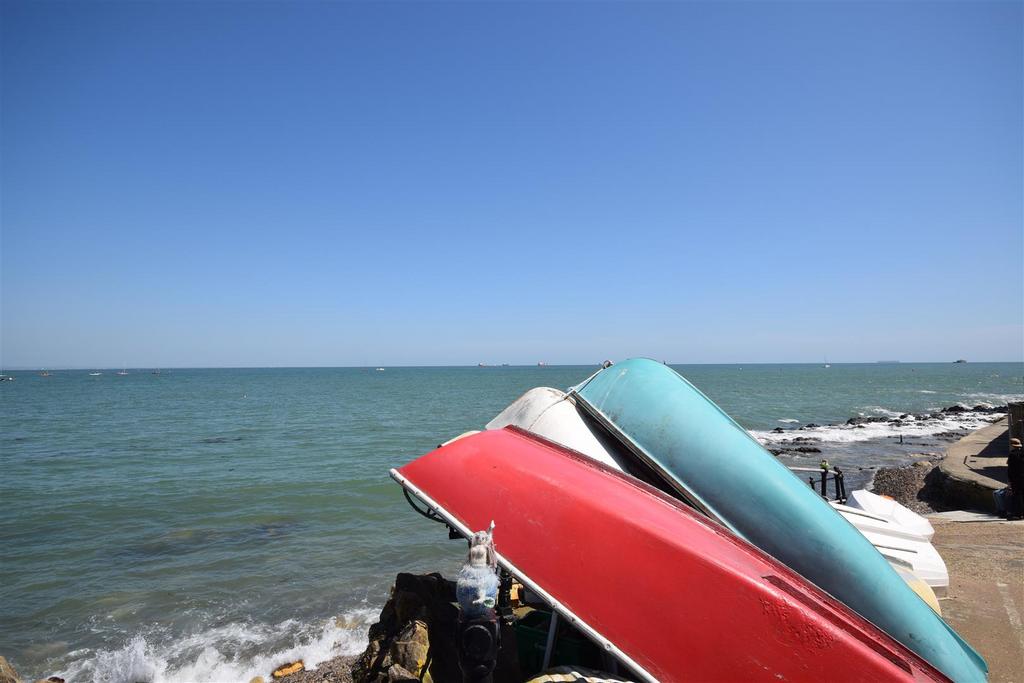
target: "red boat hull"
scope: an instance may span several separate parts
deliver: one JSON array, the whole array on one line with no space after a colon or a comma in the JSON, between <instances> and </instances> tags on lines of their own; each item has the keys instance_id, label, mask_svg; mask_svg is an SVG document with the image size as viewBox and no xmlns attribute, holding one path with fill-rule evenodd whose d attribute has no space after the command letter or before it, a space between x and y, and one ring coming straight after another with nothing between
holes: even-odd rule
<instances>
[{"instance_id":1,"label":"red boat hull","mask_svg":"<svg viewBox=\"0 0 1024 683\"><path fill-rule=\"evenodd\" d=\"M421 497L462 531L485 529L494 519L496 547L503 563L528 584L551 597L558 611L650 681L770 680L813 681L947 680L941 673L862 618L762 552L660 492L586 458L514 428L482 432L450 443L391 473L404 486Z\"/></svg>"}]
</instances>

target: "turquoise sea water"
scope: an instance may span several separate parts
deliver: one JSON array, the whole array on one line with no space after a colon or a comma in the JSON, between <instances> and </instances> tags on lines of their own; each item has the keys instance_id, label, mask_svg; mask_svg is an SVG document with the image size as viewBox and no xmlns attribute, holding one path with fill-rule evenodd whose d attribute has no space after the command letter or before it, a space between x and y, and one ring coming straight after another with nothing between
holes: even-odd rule
<instances>
[{"instance_id":1,"label":"turquoise sea water","mask_svg":"<svg viewBox=\"0 0 1024 683\"><path fill-rule=\"evenodd\" d=\"M480 427L525 390L542 385L564 388L582 381L595 367L548 367L176 370L90 376L87 371L58 371L47 377L17 371L16 381L0 383L2 510L0 517L0 650L27 679L59 673L74 680L121 681L247 680L294 656L312 665L333 653L359 651L396 571L450 570L458 565L464 547L446 540L444 530L411 512L387 472L459 433ZM931 412L949 405L1001 404L1024 395L1024 363L966 364L676 366L684 375L770 446L790 437L769 431L813 423L823 426L800 432L815 439L823 455L783 456L805 467L826 456L869 484L871 467L909 461L921 453L942 452L944 433L978 427L985 416L921 419L859 428L835 426L852 417Z\"/></svg>"}]
</instances>

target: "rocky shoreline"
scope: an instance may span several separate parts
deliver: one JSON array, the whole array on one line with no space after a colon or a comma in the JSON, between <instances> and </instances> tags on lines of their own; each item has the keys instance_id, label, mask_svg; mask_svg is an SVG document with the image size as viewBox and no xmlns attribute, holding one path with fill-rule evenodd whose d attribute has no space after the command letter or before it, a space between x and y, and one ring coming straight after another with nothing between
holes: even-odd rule
<instances>
[{"instance_id":1,"label":"rocky shoreline","mask_svg":"<svg viewBox=\"0 0 1024 683\"><path fill-rule=\"evenodd\" d=\"M370 627L368 648L360 655L337 655L318 664L309 671L302 662L281 662L275 671L254 678L248 683L355 683L378 683L431 681L428 667L435 671L441 669L452 675L458 674L453 643L431 643L428 634L453 630L448 628L427 628L432 624L451 626L454 595L450 582L435 574L420 576L400 574L377 623ZM880 467L875 470L871 487L875 493L888 496L915 512L925 514L953 509L944 502L938 467L942 454L914 452L912 464L894 467ZM824 428L863 429L867 425L882 423L889 425L916 424L931 420L961 419L969 424L971 418L993 421L1005 413L1007 408L980 404L973 407L954 405L935 412L894 416L860 416ZM822 453L821 444L814 431L824 426L813 424L773 429L765 447L776 456L802 455L807 456ZM29 679L22 679L6 659L0 656L0 683L32 683ZM956 441L972 430L965 426L948 432L932 433L930 438L940 441ZM53 676L33 683L65 683L63 679Z\"/></svg>"}]
</instances>

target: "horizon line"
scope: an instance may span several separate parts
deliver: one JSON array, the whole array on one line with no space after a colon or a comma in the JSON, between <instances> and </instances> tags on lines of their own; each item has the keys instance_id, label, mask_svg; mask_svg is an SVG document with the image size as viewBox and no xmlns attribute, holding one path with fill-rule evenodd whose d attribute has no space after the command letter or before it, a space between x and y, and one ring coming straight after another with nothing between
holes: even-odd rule
<instances>
[{"instance_id":1,"label":"horizon line","mask_svg":"<svg viewBox=\"0 0 1024 683\"><path fill-rule=\"evenodd\" d=\"M408 369L429 368L477 368L481 369L510 368L600 367L601 363L534 363L530 364L502 363L468 363L463 364L319 365L166 365L113 366L107 367L83 365L68 366L52 365L0 367L5 372L67 371L128 370L145 371L164 370L302 369L347 369L404 368ZM846 365L902 365L925 364L945 365L966 364L995 364L1024 363L1024 359L1014 360L984 360L963 362L943 360L939 361L925 360L830 361L826 363L819 361L771 361L731 362L680 362L658 361L670 366L682 366L807 365L825 366Z\"/></svg>"}]
</instances>

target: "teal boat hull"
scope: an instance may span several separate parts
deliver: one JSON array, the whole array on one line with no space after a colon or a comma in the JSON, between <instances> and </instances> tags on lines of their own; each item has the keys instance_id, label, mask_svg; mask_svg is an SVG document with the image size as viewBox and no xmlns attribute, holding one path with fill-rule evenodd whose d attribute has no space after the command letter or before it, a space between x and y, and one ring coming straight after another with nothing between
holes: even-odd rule
<instances>
[{"instance_id":1,"label":"teal boat hull","mask_svg":"<svg viewBox=\"0 0 1024 683\"><path fill-rule=\"evenodd\" d=\"M573 390L581 409L603 424L629 450L663 478L680 497L807 578L934 665L954 681L985 681L988 669L986 661L913 592L864 536L775 458L727 414L671 368L650 359L630 359L600 371Z\"/></svg>"}]
</instances>

